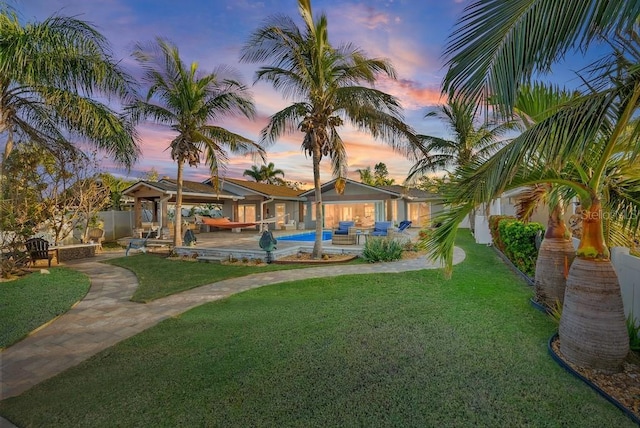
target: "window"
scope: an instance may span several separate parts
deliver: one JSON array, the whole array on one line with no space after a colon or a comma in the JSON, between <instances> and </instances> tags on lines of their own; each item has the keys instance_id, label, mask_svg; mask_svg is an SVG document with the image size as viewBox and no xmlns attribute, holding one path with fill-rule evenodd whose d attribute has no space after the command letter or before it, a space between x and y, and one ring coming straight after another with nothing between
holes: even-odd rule
<instances>
[{"instance_id":1,"label":"window","mask_svg":"<svg viewBox=\"0 0 640 428\"><path fill-rule=\"evenodd\" d=\"M412 226L426 227L430 225L431 220L430 215L430 204L426 202L417 202L408 204L409 216L408 220L412 221Z\"/></svg>"},{"instance_id":2,"label":"window","mask_svg":"<svg viewBox=\"0 0 640 428\"><path fill-rule=\"evenodd\" d=\"M278 229L282 226L283 226L286 221L285 217L286 211L286 205L282 203L279 203L275 204L275 210L277 227Z\"/></svg>"},{"instance_id":3,"label":"window","mask_svg":"<svg viewBox=\"0 0 640 428\"><path fill-rule=\"evenodd\" d=\"M238 217L239 215L238 222L256 222L256 205L238 205Z\"/></svg>"}]
</instances>

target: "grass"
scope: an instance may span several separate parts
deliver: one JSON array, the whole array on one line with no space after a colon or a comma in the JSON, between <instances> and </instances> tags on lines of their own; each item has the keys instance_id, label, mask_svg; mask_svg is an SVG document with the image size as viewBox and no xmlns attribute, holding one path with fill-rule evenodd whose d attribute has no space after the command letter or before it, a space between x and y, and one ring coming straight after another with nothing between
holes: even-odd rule
<instances>
[{"instance_id":1,"label":"grass","mask_svg":"<svg viewBox=\"0 0 640 428\"><path fill-rule=\"evenodd\" d=\"M293 282L260 288L204 305L162 323L99 354L84 363L13 398L0 402L0 413L20 426L169 426L301 426L308 427L345 426L529 426L621 427L634 425L622 413L551 361L545 345L555 326L549 318L529 306L531 291L486 247L471 244L468 235L459 241L468 253L465 261L456 267L452 280L444 280L441 271L423 271L394 274L358 275Z\"/></svg>"},{"instance_id":2,"label":"grass","mask_svg":"<svg viewBox=\"0 0 640 428\"><path fill-rule=\"evenodd\" d=\"M61 267L49 268L49 274L32 273L16 280L0 283L0 348L4 348L20 340L33 330L68 310L74 303L82 299L89 290L90 282L87 276L76 271Z\"/></svg>"},{"instance_id":3,"label":"grass","mask_svg":"<svg viewBox=\"0 0 640 428\"><path fill-rule=\"evenodd\" d=\"M226 279L240 277L255 273L294 269L308 267L308 265L282 265L272 264L260 267L254 266L226 265L211 263L200 263L191 261L171 260L151 254L139 254L134 256L112 259L104 262L128 269L135 273L139 281L139 285L131 299L132 301L143 303L183 291Z\"/></svg>"}]
</instances>

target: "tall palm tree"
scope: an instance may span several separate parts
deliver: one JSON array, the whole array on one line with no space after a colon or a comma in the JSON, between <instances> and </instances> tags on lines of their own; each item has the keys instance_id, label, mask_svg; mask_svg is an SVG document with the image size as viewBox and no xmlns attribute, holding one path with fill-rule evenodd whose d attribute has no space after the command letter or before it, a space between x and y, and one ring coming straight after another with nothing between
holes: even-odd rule
<instances>
[{"instance_id":1,"label":"tall palm tree","mask_svg":"<svg viewBox=\"0 0 640 428\"><path fill-rule=\"evenodd\" d=\"M255 164L250 169L243 171L243 176L247 176L253 178L257 182L263 182L268 184L279 185L284 185L285 183L284 179L277 176L280 176L284 177L285 175L284 171L280 169L276 169L273 162L270 162L266 165L262 165L258 168Z\"/></svg>"},{"instance_id":2,"label":"tall palm tree","mask_svg":"<svg viewBox=\"0 0 640 428\"><path fill-rule=\"evenodd\" d=\"M2 33L0 44L0 134L6 141L4 159L8 156L16 142L32 142L48 148L57 144L73 147L68 139L79 137L112 155L117 162L130 167L140 153L134 138L133 127L107 105L96 101L97 95L110 97L113 101L129 99L132 93L130 79L112 58L105 38L89 24L78 19L60 16L53 16L41 22L22 24L15 13L5 6L0 6L0 26Z\"/></svg>"},{"instance_id":3,"label":"tall palm tree","mask_svg":"<svg viewBox=\"0 0 640 428\"><path fill-rule=\"evenodd\" d=\"M485 199L509 183L523 184L550 183L568 187L579 196L583 209L583 232L575 259L569 271L560 326L561 351L569 361L577 365L613 371L619 368L629 349L629 345L619 284L611 263L604 233L603 208L609 165L622 153L634 162L640 146L640 127L634 118L637 113L640 96L640 38L635 30L627 33L618 33L611 42L615 49L611 56L603 59L590 70L589 92L568 102L555 113L531 127L475 172L467 182L458 185L462 192L469 192L466 196L458 195L457 201ZM442 235L434 239L435 250L449 252L451 242L446 242ZM636 215L626 221L634 229L638 227ZM626 202L637 207L637 194Z\"/></svg>"},{"instance_id":4,"label":"tall palm tree","mask_svg":"<svg viewBox=\"0 0 640 428\"><path fill-rule=\"evenodd\" d=\"M176 133L170 144L171 156L177 163L177 186L174 246L182 245L181 224L183 178L184 163L197 167L203 155L215 184L228 158L227 151L244 154L257 154L264 157L264 150L258 145L244 137L212 123L228 116L241 115L251 118L254 113L254 106L247 88L236 78L232 70L223 66L209 74L199 73L197 63L188 66L181 60L177 46L157 37L155 44L147 46L137 45L133 54L144 70L143 82L149 86L146 98L138 100L129 107L135 120L149 119L156 123L167 125Z\"/></svg>"},{"instance_id":5,"label":"tall palm tree","mask_svg":"<svg viewBox=\"0 0 640 428\"><path fill-rule=\"evenodd\" d=\"M329 157L332 163L333 176L338 177L336 189L339 193L343 190L347 171L347 155L344 143L338 131L346 121L376 138L387 142L395 149L408 153L410 144L416 141L411 129L403 122L400 104L396 98L371 87L380 74L395 79L395 71L386 59L370 59L358 48L349 43L335 47L329 42L327 17L323 14L317 19L313 18L310 0L298 0L298 8L304 24L300 29L291 18L279 16L270 18L264 26L254 31L242 50L241 61L254 63L267 61L271 64L261 67L256 74L256 81L268 81L287 98L294 100L291 105L274 114L262 132L262 141L273 142L282 135L299 130L304 134L302 148L312 159L315 193L316 237L313 252L314 259L321 256L323 219L320 180L320 163L323 157Z\"/></svg>"},{"instance_id":6,"label":"tall palm tree","mask_svg":"<svg viewBox=\"0 0 640 428\"><path fill-rule=\"evenodd\" d=\"M424 117L436 117L446 122L454 136L452 140L434 136L418 135L421 145L418 153L424 154L410 169L406 181L410 182L424 175L441 169L453 174L455 168L464 168L476 162L480 159L486 158L496 151L504 142L500 140L513 127L510 122L496 123L488 121L481 122L478 117L478 111L475 105L459 100L451 99L448 104L440 106L438 110L427 113ZM469 223L472 231L475 227L475 209L469 213Z\"/></svg>"},{"instance_id":7,"label":"tall palm tree","mask_svg":"<svg viewBox=\"0 0 640 428\"><path fill-rule=\"evenodd\" d=\"M451 99L448 104L439 106L437 110L427 113L424 117L436 117L446 122L454 137L452 140L435 136L418 135L421 145L420 153L428 154L416 162L409 171L408 180L441 169L453 173L453 168L466 166L495 152L504 143L498 139L506 134L513 127L509 122L495 123L488 121L481 122L478 117L478 111L475 104L469 104L461 100Z\"/></svg>"}]
</instances>

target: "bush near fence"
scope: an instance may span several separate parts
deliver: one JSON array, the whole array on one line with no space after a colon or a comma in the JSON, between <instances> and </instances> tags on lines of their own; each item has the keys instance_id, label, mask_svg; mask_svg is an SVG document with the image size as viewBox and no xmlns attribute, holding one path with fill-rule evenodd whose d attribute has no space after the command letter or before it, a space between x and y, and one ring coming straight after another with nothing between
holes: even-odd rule
<instances>
[{"instance_id":1,"label":"bush near fence","mask_svg":"<svg viewBox=\"0 0 640 428\"><path fill-rule=\"evenodd\" d=\"M512 217L500 216L491 216L489 219L490 228L494 242L497 246L511 261L520 271L531 277L535 276L535 265L537 260L538 250L535 243L536 235L540 232L544 232L544 225L534 222L526 223L516 220Z\"/></svg>"}]
</instances>

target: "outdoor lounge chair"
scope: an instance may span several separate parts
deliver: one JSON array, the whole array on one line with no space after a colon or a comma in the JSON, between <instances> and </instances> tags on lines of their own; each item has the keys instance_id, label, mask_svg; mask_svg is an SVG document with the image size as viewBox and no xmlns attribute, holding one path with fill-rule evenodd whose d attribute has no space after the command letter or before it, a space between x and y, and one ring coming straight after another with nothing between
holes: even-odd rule
<instances>
[{"instance_id":1,"label":"outdoor lounge chair","mask_svg":"<svg viewBox=\"0 0 640 428\"><path fill-rule=\"evenodd\" d=\"M355 222L351 221L342 221L338 223L338 228L333 230L332 239L332 244L337 245L355 245L357 241L357 235L355 226Z\"/></svg>"},{"instance_id":2,"label":"outdoor lounge chair","mask_svg":"<svg viewBox=\"0 0 640 428\"><path fill-rule=\"evenodd\" d=\"M49 252L49 242L42 238L29 238L25 243L30 262L33 266L37 260L48 260L48 267L51 267L51 261L54 255Z\"/></svg>"},{"instance_id":3,"label":"outdoor lounge chair","mask_svg":"<svg viewBox=\"0 0 640 428\"><path fill-rule=\"evenodd\" d=\"M401 222L400 223L396 231L394 232L401 233L402 233L411 226L412 222L413 221L405 220Z\"/></svg>"},{"instance_id":4,"label":"outdoor lounge chair","mask_svg":"<svg viewBox=\"0 0 640 428\"><path fill-rule=\"evenodd\" d=\"M370 236L387 236L388 234L388 230L393 227L392 226L392 222L388 221L383 221L381 222L376 222L375 221L373 230L370 234Z\"/></svg>"}]
</instances>

